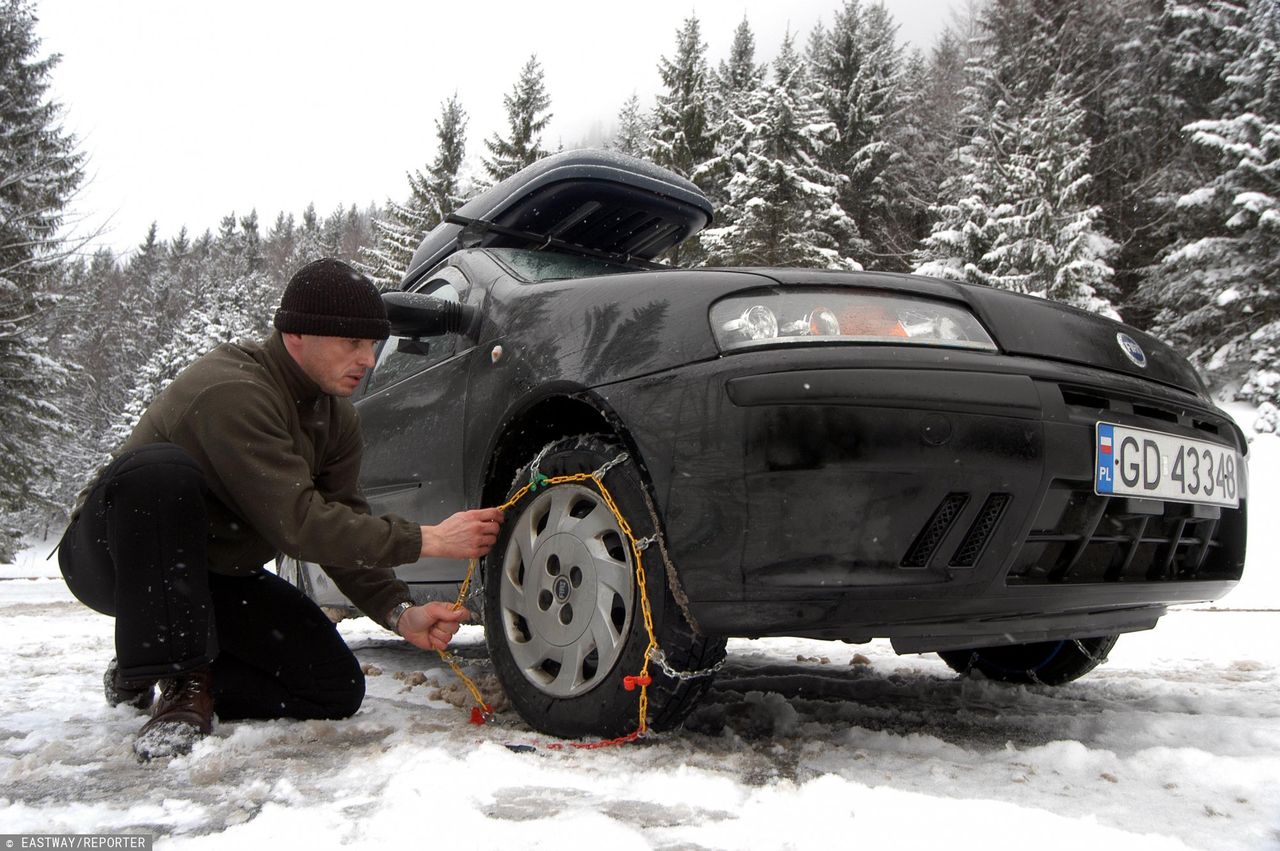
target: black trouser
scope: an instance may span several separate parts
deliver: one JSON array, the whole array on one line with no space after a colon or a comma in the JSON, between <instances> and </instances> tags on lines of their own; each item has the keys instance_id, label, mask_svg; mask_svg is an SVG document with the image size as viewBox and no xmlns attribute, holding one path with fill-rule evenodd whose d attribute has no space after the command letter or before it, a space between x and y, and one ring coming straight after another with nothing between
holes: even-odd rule
<instances>
[{"instance_id":1,"label":"black trouser","mask_svg":"<svg viewBox=\"0 0 1280 851\"><path fill-rule=\"evenodd\" d=\"M153 444L121 454L99 477L76 521L67 528L58 554L67 587L83 604L116 618L115 645L121 676L128 680L158 679L211 665L216 713L224 720L247 718L342 718L354 714L362 702L365 682L357 660L323 612L293 586L262 569L249 576L227 576L206 570L207 527L204 476L193 458L174 444Z\"/></svg>"}]
</instances>

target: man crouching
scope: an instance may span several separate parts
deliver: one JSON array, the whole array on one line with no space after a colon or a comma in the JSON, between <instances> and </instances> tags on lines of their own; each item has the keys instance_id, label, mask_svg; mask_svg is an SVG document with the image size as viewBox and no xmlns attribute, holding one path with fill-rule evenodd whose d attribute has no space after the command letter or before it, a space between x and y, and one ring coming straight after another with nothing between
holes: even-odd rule
<instances>
[{"instance_id":1,"label":"man crouching","mask_svg":"<svg viewBox=\"0 0 1280 851\"><path fill-rule=\"evenodd\" d=\"M291 277L274 320L276 331L262 344L222 344L187 367L152 402L111 462L82 494L60 546L60 567L70 590L83 603L115 618L115 655L104 678L107 701L152 710L133 747L140 760L188 753L198 739L210 733L214 711L222 719L345 718L360 708L366 686L358 662L324 612L298 590L262 567L279 553L318 563L361 611L423 649L443 649L470 613L440 602L417 606L391 568L424 557L467 558L484 556L495 543L502 514L494 508L460 512L433 527L391 516L372 517L357 485L362 446L357 413L348 399L374 361L375 345L390 335L385 308L373 283L342 261L325 259L308 264Z\"/></svg>"}]
</instances>

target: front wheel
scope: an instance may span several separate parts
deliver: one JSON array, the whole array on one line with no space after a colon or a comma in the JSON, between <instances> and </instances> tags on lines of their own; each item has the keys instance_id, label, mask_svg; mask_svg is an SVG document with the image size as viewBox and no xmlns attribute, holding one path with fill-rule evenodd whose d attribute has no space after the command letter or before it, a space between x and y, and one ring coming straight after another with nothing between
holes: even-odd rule
<instances>
[{"instance_id":1,"label":"front wheel","mask_svg":"<svg viewBox=\"0 0 1280 851\"><path fill-rule=\"evenodd\" d=\"M940 651L938 655L955 671L966 674L976 671L989 679L1018 684L1059 685L1079 678L1105 661L1119 636L1110 635L1098 637L1018 644L952 651Z\"/></svg>"},{"instance_id":2,"label":"front wheel","mask_svg":"<svg viewBox=\"0 0 1280 851\"><path fill-rule=\"evenodd\" d=\"M497 543L486 560L484 578L484 617L486 638L497 675L517 712L534 728L558 737L619 736L638 728L638 691L625 688L624 678L640 673L648 641L631 546L604 496L591 480L540 486L510 509ZM655 545L644 552L646 587L657 642L675 670L706 669L723 659L725 642L695 635L668 589L663 564ZM540 455L537 472L550 478L594 471L622 454L619 445L599 435L584 435L551 443ZM688 679L670 678L652 664L648 723L657 730L677 726L710 684L710 675ZM602 481L637 540L654 534L654 522L645 500L640 469L628 460L609 468ZM531 478L528 466L518 473L508 500Z\"/></svg>"}]
</instances>

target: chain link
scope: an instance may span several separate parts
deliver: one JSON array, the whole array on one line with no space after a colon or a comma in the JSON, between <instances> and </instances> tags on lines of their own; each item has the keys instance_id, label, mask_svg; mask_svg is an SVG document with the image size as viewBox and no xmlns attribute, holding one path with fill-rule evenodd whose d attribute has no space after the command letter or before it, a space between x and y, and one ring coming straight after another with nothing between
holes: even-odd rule
<instances>
[{"instance_id":1,"label":"chain link","mask_svg":"<svg viewBox=\"0 0 1280 851\"><path fill-rule=\"evenodd\" d=\"M727 659L722 659L712 667L695 670L677 670L670 665L662 648L655 647L650 651L649 656L662 670L668 677L682 681L686 681L704 677L712 676L723 668Z\"/></svg>"},{"instance_id":2,"label":"chain link","mask_svg":"<svg viewBox=\"0 0 1280 851\"><path fill-rule=\"evenodd\" d=\"M555 444L553 441L544 446L535 457L530 466L530 481L535 482L540 478L539 466L546 455Z\"/></svg>"},{"instance_id":3,"label":"chain link","mask_svg":"<svg viewBox=\"0 0 1280 851\"><path fill-rule=\"evenodd\" d=\"M609 470L629 460L629 453L624 451L614 458L604 464L590 476L598 482L601 482Z\"/></svg>"}]
</instances>

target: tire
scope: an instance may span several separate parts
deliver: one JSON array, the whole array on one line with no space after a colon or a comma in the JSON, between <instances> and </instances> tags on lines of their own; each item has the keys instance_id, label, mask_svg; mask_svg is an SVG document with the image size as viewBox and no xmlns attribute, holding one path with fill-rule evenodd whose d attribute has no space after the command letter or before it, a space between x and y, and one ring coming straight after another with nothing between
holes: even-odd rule
<instances>
[{"instance_id":1,"label":"tire","mask_svg":"<svg viewBox=\"0 0 1280 851\"><path fill-rule=\"evenodd\" d=\"M484 563L484 618L486 639L497 675L517 712L530 726L546 734L566 738L622 736L637 729L639 690L625 690L623 677L639 674L648 643L631 549L611 510L590 481L538 487L508 511L497 543ZM655 635L674 670L694 670L712 667L724 657L725 641L695 635L668 589L662 560L655 545L644 552L643 561ZM558 440L543 450L537 471L548 477L593 472L622 453L621 446L596 434ZM648 723L655 730L677 727L711 683L711 675L681 681L667 676L651 662ZM645 500L641 472L633 461L611 467L602 480L637 539L654 534L653 521ZM508 500L529 480L531 463L518 472Z\"/></svg>"},{"instance_id":2,"label":"tire","mask_svg":"<svg viewBox=\"0 0 1280 851\"><path fill-rule=\"evenodd\" d=\"M1115 635L1009 645L953 651L942 651L938 654L949 667L963 675L977 671L988 679L1017 684L1059 685L1077 679L1106 661L1108 654L1119 637Z\"/></svg>"}]
</instances>

